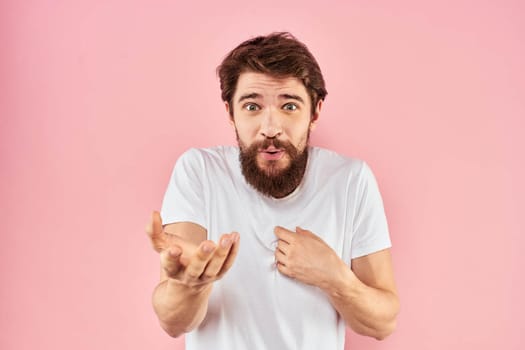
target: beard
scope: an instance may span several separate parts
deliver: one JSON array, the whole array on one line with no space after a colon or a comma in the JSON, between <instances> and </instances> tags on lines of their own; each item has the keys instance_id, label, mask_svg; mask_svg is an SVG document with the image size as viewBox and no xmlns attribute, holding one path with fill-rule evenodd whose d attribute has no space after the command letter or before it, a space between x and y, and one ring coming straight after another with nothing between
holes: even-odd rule
<instances>
[{"instance_id":1,"label":"beard","mask_svg":"<svg viewBox=\"0 0 525 350\"><path fill-rule=\"evenodd\" d=\"M248 183L256 190L266 196L277 198L282 198L293 192L300 184L304 176L308 158L308 150L309 130L308 132L304 149L300 151L292 144L287 141L283 141L273 138L267 138L263 141L255 142L249 146L244 145L240 140L237 133L237 139L240 150L239 157L242 173ZM262 169L257 162L257 158L260 149L266 149L272 145L279 149L283 149L284 153L283 157L288 156L290 161L283 169L279 164L279 160L265 160L266 168Z\"/></svg>"}]
</instances>

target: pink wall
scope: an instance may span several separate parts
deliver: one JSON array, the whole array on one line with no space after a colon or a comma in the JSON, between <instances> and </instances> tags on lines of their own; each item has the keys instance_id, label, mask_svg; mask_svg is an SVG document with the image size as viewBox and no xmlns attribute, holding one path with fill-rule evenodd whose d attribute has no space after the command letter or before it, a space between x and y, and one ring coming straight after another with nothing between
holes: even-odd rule
<instances>
[{"instance_id":1,"label":"pink wall","mask_svg":"<svg viewBox=\"0 0 525 350\"><path fill-rule=\"evenodd\" d=\"M224 115L214 70L226 52L248 36L288 29L310 46L325 72L329 93L313 143L368 160L380 183L391 228L395 269L403 304L396 333L381 343L349 333L347 349L524 349L525 283L523 279L525 235L524 224L525 132L525 8L522 1L437 1L424 5L416 1L353 1L349 4L318 2L249 2L235 0L185 5L172 1L64 1L3 1L0 6L0 153L1 159L0 212L3 229L0 259L0 349L182 349L184 341L170 339L160 330L150 305L151 292L158 279L158 260L143 232L150 211L159 207L174 160L187 148L235 142Z\"/></svg>"}]
</instances>

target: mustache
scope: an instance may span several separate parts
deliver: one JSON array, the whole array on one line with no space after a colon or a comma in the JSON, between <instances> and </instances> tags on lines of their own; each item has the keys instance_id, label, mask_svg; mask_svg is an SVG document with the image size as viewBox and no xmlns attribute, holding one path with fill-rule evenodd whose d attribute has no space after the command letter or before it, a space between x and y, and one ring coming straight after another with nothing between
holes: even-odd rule
<instances>
[{"instance_id":1,"label":"mustache","mask_svg":"<svg viewBox=\"0 0 525 350\"><path fill-rule=\"evenodd\" d=\"M292 143L288 141L282 141L278 139L274 138L267 138L261 141L255 142L249 148L255 151L255 150L266 149L271 146L272 146L278 149L282 149L286 152L293 157L297 155L298 151Z\"/></svg>"}]
</instances>

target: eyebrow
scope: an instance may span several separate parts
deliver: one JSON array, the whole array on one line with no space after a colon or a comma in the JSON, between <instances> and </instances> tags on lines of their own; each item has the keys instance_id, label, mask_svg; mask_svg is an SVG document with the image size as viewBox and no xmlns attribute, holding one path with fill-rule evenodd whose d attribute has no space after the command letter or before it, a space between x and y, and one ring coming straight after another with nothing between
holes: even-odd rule
<instances>
[{"instance_id":1,"label":"eyebrow","mask_svg":"<svg viewBox=\"0 0 525 350\"><path fill-rule=\"evenodd\" d=\"M238 103L242 102L243 100L250 99L256 99L262 97L261 94L255 93L248 93L250 94L245 94L240 96L238 100Z\"/></svg>"},{"instance_id":2,"label":"eyebrow","mask_svg":"<svg viewBox=\"0 0 525 350\"><path fill-rule=\"evenodd\" d=\"M289 99L296 100L304 104L304 102L303 98L298 95L288 94L281 94L283 95L279 95L279 97L284 97L285 99Z\"/></svg>"},{"instance_id":3,"label":"eyebrow","mask_svg":"<svg viewBox=\"0 0 525 350\"><path fill-rule=\"evenodd\" d=\"M250 99L255 99L260 98L263 96L261 94L257 93L250 93L242 95L238 98L238 103L242 102L243 100ZM280 93L279 98L284 99L290 99L298 101L304 104L304 102L303 98L298 95L290 94L281 94Z\"/></svg>"}]
</instances>

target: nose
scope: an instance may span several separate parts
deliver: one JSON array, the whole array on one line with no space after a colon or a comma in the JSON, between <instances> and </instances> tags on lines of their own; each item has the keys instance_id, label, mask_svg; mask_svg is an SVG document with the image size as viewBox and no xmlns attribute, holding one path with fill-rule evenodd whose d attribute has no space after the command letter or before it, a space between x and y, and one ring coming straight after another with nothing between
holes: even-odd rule
<instances>
[{"instance_id":1,"label":"nose","mask_svg":"<svg viewBox=\"0 0 525 350\"><path fill-rule=\"evenodd\" d=\"M266 138L274 138L279 137L282 133L282 125L281 120L277 113L274 110L272 106L266 110L266 113L262 117L260 133Z\"/></svg>"}]
</instances>

